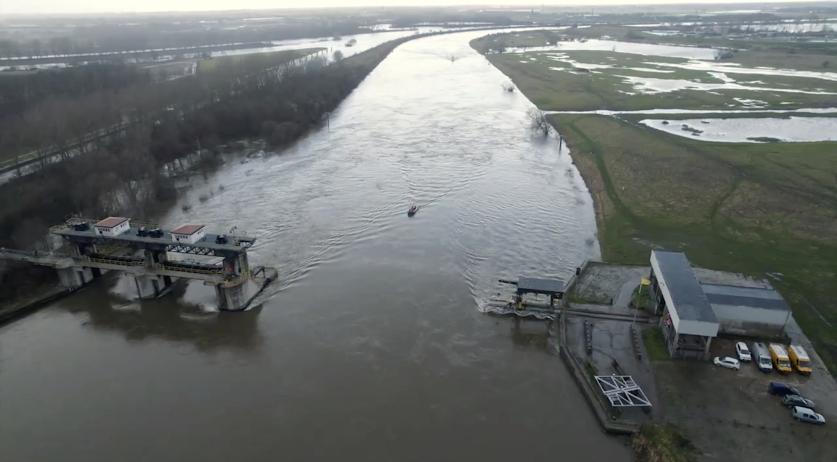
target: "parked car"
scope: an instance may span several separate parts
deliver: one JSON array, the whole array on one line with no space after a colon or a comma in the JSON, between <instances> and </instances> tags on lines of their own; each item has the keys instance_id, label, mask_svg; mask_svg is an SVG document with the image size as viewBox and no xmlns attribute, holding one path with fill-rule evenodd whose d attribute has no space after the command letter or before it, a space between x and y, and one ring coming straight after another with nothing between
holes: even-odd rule
<instances>
[{"instance_id":1,"label":"parked car","mask_svg":"<svg viewBox=\"0 0 837 462\"><path fill-rule=\"evenodd\" d=\"M792 414L793 418L799 421L804 422L822 425L826 422L824 417L820 414L809 408L798 406L794 406L792 409Z\"/></svg>"},{"instance_id":2,"label":"parked car","mask_svg":"<svg viewBox=\"0 0 837 462\"><path fill-rule=\"evenodd\" d=\"M773 395L777 395L783 397L787 395L802 395L796 388L784 383L776 382L770 382L768 388L769 393Z\"/></svg>"},{"instance_id":3,"label":"parked car","mask_svg":"<svg viewBox=\"0 0 837 462\"><path fill-rule=\"evenodd\" d=\"M787 407L793 407L795 406L804 407L812 409L816 409L815 403L811 400L803 397L803 396L795 394L783 396L782 403Z\"/></svg>"},{"instance_id":4,"label":"parked car","mask_svg":"<svg viewBox=\"0 0 837 462\"><path fill-rule=\"evenodd\" d=\"M725 357L721 358L716 356L713 361L715 365L726 368L738 370L740 369L740 364L738 360L734 358L730 357Z\"/></svg>"},{"instance_id":5,"label":"parked car","mask_svg":"<svg viewBox=\"0 0 837 462\"><path fill-rule=\"evenodd\" d=\"M736 352L739 360L748 362L752 359L750 351L745 342L736 342Z\"/></svg>"}]
</instances>

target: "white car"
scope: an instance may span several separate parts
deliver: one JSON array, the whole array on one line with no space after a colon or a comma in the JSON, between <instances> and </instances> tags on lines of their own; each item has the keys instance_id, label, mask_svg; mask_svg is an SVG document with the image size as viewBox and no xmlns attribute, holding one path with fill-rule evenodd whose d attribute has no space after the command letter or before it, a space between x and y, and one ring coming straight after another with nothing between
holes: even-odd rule
<instances>
[{"instance_id":1,"label":"white car","mask_svg":"<svg viewBox=\"0 0 837 462\"><path fill-rule=\"evenodd\" d=\"M820 414L816 412L809 408L798 406L794 406L792 409L792 414L793 418L799 421L816 424L822 425L826 422L824 417Z\"/></svg>"},{"instance_id":2,"label":"white car","mask_svg":"<svg viewBox=\"0 0 837 462\"><path fill-rule=\"evenodd\" d=\"M739 360L743 362L748 362L752 359L750 351L745 342L736 342L736 352Z\"/></svg>"},{"instance_id":3,"label":"white car","mask_svg":"<svg viewBox=\"0 0 837 462\"><path fill-rule=\"evenodd\" d=\"M721 358L716 356L713 361L715 365L730 369L739 370L740 368L740 364L738 360L734 358L730 357L725 357Z\"/></svg>"}]
</instances>

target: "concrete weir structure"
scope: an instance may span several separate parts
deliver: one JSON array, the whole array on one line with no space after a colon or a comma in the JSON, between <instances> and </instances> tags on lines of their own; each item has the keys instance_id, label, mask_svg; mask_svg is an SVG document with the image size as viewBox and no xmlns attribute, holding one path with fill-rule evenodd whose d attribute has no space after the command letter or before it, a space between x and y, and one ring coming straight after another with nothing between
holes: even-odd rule
<instances>
[{"instance_id":1,"label":"concrete weir structure","mask_svg":"<svg viewBox=\"0 0 837 462\"><path fill-rule=\"evenodd\" d=\"M203 225L184 225L173 231L132 225L126 217L108 217L92 225L90 220L75 219L51 229L52 234L60 238L62 253L42 253L0 249L0 258L56 268L61 285L69 289L76 289L91 281L106 271L120 271L133 276L138 295L142 299L156 298L166 294L176 278L199 280L216 288L219 309L234 311L245 309L250 300L245 296L244 285L252 276L246 251L256 242L254 238L243 236L231 236L206 233ZM198 257L188 260L181 258L185 255ZM273 279L266 276L267 283Z\"/></svg>"}]
</instances>

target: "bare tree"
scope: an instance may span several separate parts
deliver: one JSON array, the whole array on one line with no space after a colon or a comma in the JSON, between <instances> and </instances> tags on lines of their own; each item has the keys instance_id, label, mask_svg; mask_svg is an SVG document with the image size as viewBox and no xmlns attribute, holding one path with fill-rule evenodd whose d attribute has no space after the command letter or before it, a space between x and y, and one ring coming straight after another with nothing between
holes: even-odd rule
<instances>
[{"instance_id":1,"label":"bare tree","mask_svg":"<svg viewBox=\"0 0 837 462\"><path fill-rule=\"evenodd\" d=\"M527 113L530 120L530 124L533 131L542 133L544 137L548 136L550 131L550 125L545 113L537 108L531 108Z\"/></svg>"}]
</instances>

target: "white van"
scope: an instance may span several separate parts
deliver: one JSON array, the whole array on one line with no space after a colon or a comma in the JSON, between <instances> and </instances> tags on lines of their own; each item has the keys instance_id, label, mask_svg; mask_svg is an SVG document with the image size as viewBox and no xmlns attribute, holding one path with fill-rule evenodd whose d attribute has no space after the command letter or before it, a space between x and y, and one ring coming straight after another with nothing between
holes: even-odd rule
<instances>
[{"instance_id":1,"label":"white van","mask_svg":"<svg viewBox=\"0 0 837 462\"><path fill-rule=\"evenodd\" d=\"M752 355L753 360L761 371L767 373L772 371L773 367L770 353L766 345L760 342L753 342Z\"/></svg>"}]
</instances>

